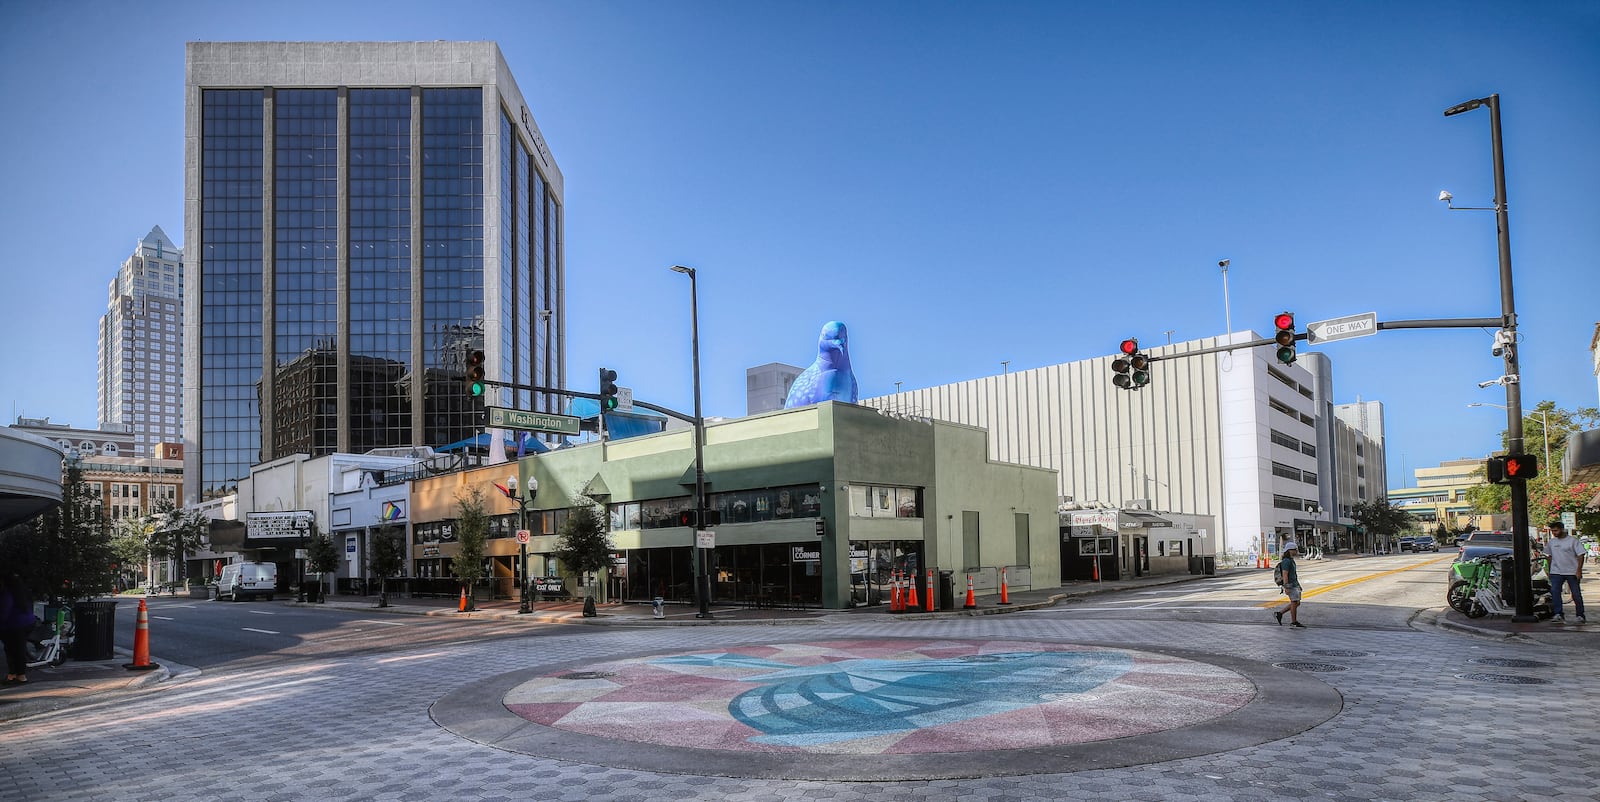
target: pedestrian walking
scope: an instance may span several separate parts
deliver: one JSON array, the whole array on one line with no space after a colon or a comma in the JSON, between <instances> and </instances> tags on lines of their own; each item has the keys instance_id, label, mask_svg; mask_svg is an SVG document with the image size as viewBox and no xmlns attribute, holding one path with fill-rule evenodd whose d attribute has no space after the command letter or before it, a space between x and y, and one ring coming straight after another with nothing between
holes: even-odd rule
<instances>
[{"instance_id":1,"label":"pedestrian walking","mask_svg":"<svg viewBox=\"0 0 1600 802\"><path fill-rule=\"evenodd\" d=\"M1563 605L1563 584L1570 590L1575 608L1576 622L1580 624L1586 623L1584 607L1580 585L1583 563L1586 551L1577 538L1568 535L1561 520L1554 520L1549 523L1550 537L1546 545L1549 561L1548 573L1554 615L1550 621L1554 624L1564 624Z\"/></svg>"},{"instance_id":2,"label":"pedestrian walking","mask_svg":"<svg viewBox=\"0 0 1600 802\"><path fill-rule=\"evenodd\" d=\"M35 624L32 595L16 573L8 573L0 581L0 643L4 647L7 669L5 684L12 685L27 683L26 671L27 667L26 640Z\"/></svg>"},{"instance_id":3,"label":"pedestrian walking","mask_svg":"<svg viewBox=\"0 0 1600 802\"><path fill-rule=\"evenodd\" d=\"M1298 610L1302 596L1302 590L1298 577L1296 558L1298 555L1296 542L1290 541L1284 544L1279 563L1275 569L1274 578L1290 602L1284 609L1273 611L1277 622L1281 626L1286 612L1290 617L1290 627L1305 628L1298 620Z\"/></svg>"}]
</instances>

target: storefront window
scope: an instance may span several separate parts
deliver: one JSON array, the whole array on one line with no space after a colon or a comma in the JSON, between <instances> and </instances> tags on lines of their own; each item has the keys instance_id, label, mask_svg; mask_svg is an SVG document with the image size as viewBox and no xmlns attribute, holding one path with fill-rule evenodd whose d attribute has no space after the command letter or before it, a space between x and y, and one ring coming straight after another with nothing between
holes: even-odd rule
<instances>
[{"instance_id":1,"label":"storefront window","mask_svg":"<svg viewBox=\"0 0 1600 802\"><path fill-rule=\"evenodd\" d=\"M742 490L722 493L710 494L707 501L710 508L720 511L723 523L746 523L797 518L812 518L820 516L823 498L820 489L815 483L768 488Z\"/></svg>"},{"instance_id":2,"label":"storefront window","mask_svg":"<svg viewBox=\"0 0 1600 802\"><path fill-rule=\"evenodd\" d=\"M921 518L920 499L920 492L917 488L867 485L851 485L850 490L850 514L855 517L888 517Z\"/></svg>"}]
</instances>

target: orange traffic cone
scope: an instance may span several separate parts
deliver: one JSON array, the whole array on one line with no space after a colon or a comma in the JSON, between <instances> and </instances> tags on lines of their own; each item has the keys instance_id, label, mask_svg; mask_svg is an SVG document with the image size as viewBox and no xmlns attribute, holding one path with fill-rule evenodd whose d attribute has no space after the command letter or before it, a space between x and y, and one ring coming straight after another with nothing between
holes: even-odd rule
<instances>
[{"instance_id":1,"label":"orange traffic cone","mask_svg":"<svg viewBox=\"0 0 1600 802\"><path fill-rule=\"evenodd\" d=\"M458 612L467 612L467 594L466 589L464 586L461 592L458 609Z\"/></svg>"},{"instance_id":2,"label":"orange traffic cone","mask_svg":"<svg viewBox=\"0 0 1600 802\"><path fill-rule=\"evenodd\" d=\"M1011 604L1008 593L1007 576L1006 568L1002 566L1000 580L1000 599L998 603L1001 605L1007 605Z\"/></svg>"},{"instance_id":3,"label":"orange traffic cone","mask_svg":"<svg viewBox=\"0 0 1600 802\"><path fill-rule=\"evenodd\" d=\"M159 666L151 663L149 659L148 626L148 614L147 605L145 599L140 599L136 622L133 663L123 665L125 669L142 671L154 669Z\"/></svg>"},{"instance_id":4,"label":"orange traffic cone","mask_svg":"<svg viewBox=\"0 0 1600 802\"><path fill-rule=\"evenodd\" d=\"M900 613L904 611L901 596L898 572L894 572L891 576L890 587L890 600L889 611L892 613Z\"/></svg>"},{"instance_id":5,"label":"orange traffic cone","mask_svg":"<svg viewBox=\"0 0 1600 802\"><path fill-rule=\"evenodd\" d=\"M1093 559L1093 581L1097 582L1101 581L1100 569L1098 556Z\"/></svg>"},{"instance_id":6,"label":"orange traffic cone","mask_svg":"<svg viewBox=\"0 0 1600 802\"><path fill-rule=\"evenodd\" d=\"M966 600L964 605L964 609L976 609L977 605L976 602L972 577L969 573L967 576L967 587Z\"/></svg>"},{"instance_id":7,"label":"orange traffic cone","mask_svg":"<svg viewBox=\"0 0 1600 802\"><path fill-rule=\"evenodd\" d=\"M932 613L935 609L934 570L929 568L927 574L927 579L925 605L925 610Z\"/></svg>"},{"instance_id":8,"label":"orange traffic cone","mask_svg":"<svg viewBox=\"0 0 1600 802\"><path fill-rule=\"evenodd\" d=\"M918 594L915 586L915 582L908 577L906 584L906 589L903 599L903 603L907 612L919 607Z\"/></svg>"}]
</instances>

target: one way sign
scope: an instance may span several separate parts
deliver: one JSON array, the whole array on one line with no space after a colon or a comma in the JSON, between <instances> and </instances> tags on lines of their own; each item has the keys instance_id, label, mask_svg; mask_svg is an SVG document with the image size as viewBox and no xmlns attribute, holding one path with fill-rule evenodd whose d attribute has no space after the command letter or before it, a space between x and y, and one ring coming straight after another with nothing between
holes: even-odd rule
<instances>
[{"instance_id":1,"label":"one way sign","mask_svg":"<svg viewBox=\"0 0 1600 802\"><path fill-rule=\"evenodd\" d=\"M1313 344L1371 335L1378 330L1375 311L1309 323L1306 328L1306 343Z\"/></svg>"}]
</instances>

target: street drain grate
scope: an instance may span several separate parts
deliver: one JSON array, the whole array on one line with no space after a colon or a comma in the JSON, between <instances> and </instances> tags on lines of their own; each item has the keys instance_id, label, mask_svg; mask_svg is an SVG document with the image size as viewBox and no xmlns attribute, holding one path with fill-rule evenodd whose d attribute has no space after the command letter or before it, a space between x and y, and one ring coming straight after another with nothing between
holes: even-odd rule
<instances>
[{"instance_id":1,"label":"street drain grate","mask_svg":"<svg viewBox=\"0 0 1600 802\"><path fill-rule=\"evenodd\" d=\"M1323 673L1346 671L1348 667L1330 663L1308 662L1285 662L1273 664L1278 667L1297 671Z\"/></svg>"},{"instance_id":2,"label":"street drain grate","mask_svg":"<svg viewBox=\"0 0 1600 802\"><path fill-rule=\"evenodd\" d=\"M1468 659L1470 663L1500 667L1513 668L1543 668L1552 667L1552 664L1535 660L1518 658L1502 658L1481 657Z\"/></svg>"},{"instance_id":3,"label":"street drain grate","mask_svg":"<svg viewBox=\"0 0 1600 802\"><path fill-rule=\"evenodd\" d=\"M1532 685L1539 684L1548 684L1549 680L1541 678L1501 674L1477 672L1454 675L1458 678L1472 681L1499 684Z\"/></svg>"},{"instance_id":4,"label":"street drain grate","mask_svg":"<svg viewBox=\"0 0 1600 802\"><path fill-rule=\"evenodd\" d=\"M1332 649L1324 649L1322 650L1312 650L1311 653L1319 656L1338 657L1368 657L1374 653L1356 650Z\"/></svg>"},{"instance_id":5,"label":"street drain grate","mask_svg":"<svg viewBox=\"0 0 1600 802\"><path fill-rule=\"evenodd\" d=\"M575 672L559 675L557 679L576 680L584 680L609 678L615 676L613 672L591 671Z\"/></svg>"}]
</instances>

